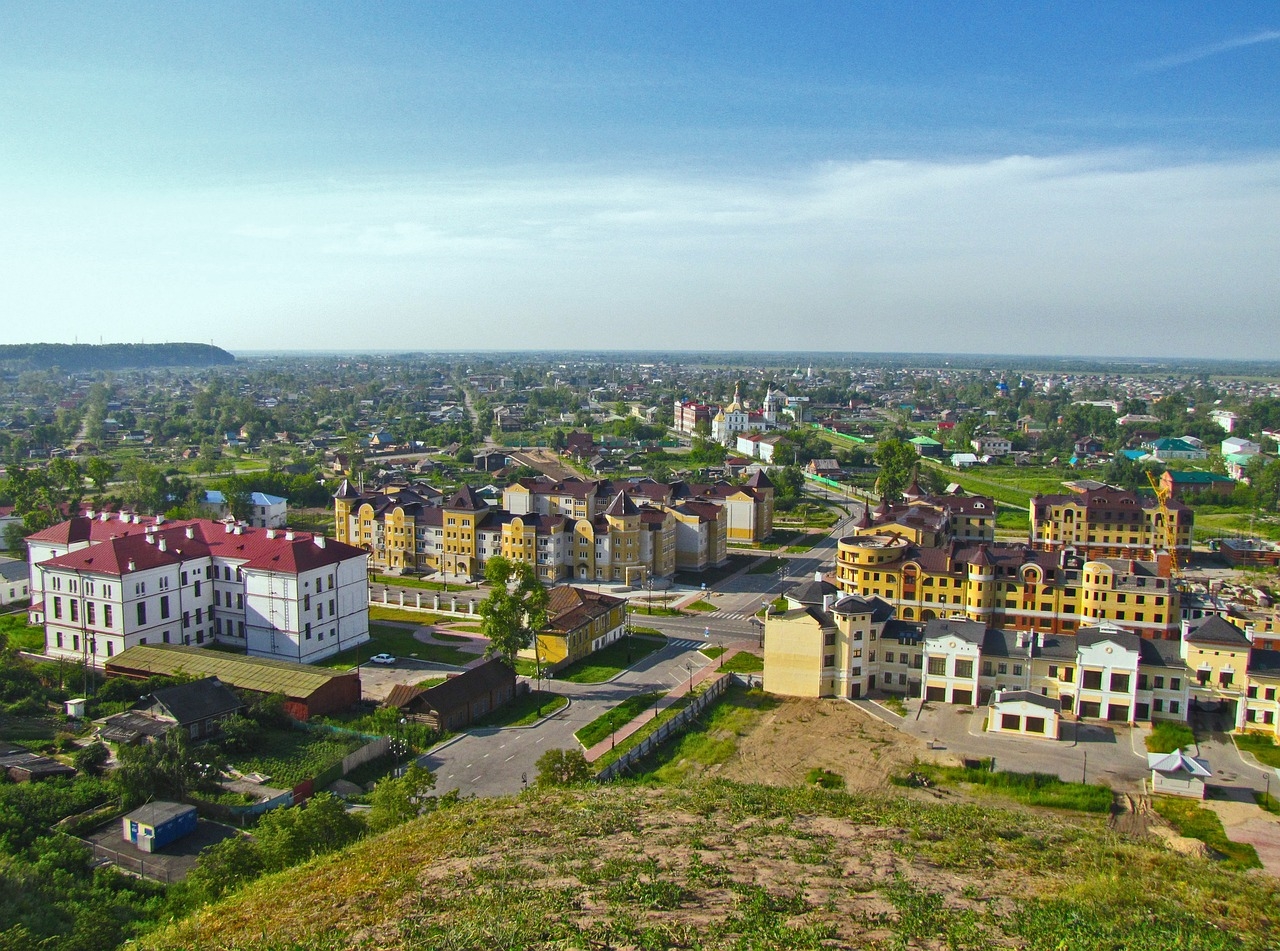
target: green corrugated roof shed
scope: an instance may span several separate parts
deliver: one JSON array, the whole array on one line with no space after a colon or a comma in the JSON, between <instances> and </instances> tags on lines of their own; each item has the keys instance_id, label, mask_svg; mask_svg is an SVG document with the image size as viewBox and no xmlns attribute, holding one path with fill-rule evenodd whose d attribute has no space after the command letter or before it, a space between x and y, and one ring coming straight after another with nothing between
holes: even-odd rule
<instances>
[{"instance_id":1,"label":"green corrugated roof shed","mask_svg":"<svg viewBox=\"0 0 1280 951\"><path fill-rule=\"evenodd\" d=\"M1217 482L1235 482L1228 476L1217 473L1195 470L1178 471L1174 470L1169 470L1172 479L1175 483L1188 484L1209 484Z\"/></svg>"},{"instance_id":2,"label":"green corrugated roof shed","mask_svg":"<svg viewBox=\"0 0 1280 951\"><path fill-rule=\"evenodd\" d=\"M940 446L943 444L927 436L922 435L914 437L909 440L910 443L919 446Z\"/></svg>"},{"instance_id":3,"label":"green corrugated roof shed","mask_svg":"<svg viewBox=\"0 0 1280 951\"><path fill-rule=\"evenodd\" d=\"M306 697L335 678L353 675L353 671L333 671L281 660L245 656L181 645L139 645L123 651L106 664L108 671L137 672L169 676L180 673L196 677L217 676L222 682L239 689L265 693L278 693L290 697Z\"/></svg>"}]
</instances>

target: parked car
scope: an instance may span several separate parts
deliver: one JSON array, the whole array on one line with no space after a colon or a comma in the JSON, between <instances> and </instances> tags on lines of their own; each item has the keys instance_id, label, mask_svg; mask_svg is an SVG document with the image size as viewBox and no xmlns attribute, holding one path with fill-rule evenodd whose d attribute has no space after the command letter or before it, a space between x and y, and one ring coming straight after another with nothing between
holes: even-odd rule
<instances>
[{"instance_id":1,"label":"parked car","mask_svg":"<svg viewBox=\"0 0 1280 951\"><path fill-rule=\"evenodd\" d=\"M389 665L396 663L397 658L395 656L385 653L379 653L370 658L371 662L377 664Z\"/></svg>"}]
</instances>

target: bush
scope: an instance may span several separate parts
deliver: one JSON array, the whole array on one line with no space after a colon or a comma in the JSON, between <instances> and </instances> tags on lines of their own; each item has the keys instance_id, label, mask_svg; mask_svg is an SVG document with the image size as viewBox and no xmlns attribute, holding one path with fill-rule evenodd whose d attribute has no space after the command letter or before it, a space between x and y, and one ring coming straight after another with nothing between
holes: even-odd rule
<instances>
[{"instance_id":1,"label":"bush","mask_svg":"<svg viewBox=\"0 0 1280 951\"><path fill-rule=\"evenodd\" d=\"M571 749L548 749L537 761L537 784L547 786L558 786L575 785L589 781L594 775L593 770L581 750Z\"/></svg>"},{"instance_id":2,"label":"bush","mask_svg":"<svg viewBox=\"0 0 1280 951\"><path fill-rule=\"evenodd\" d=\"M1147 751L1158 753L1168 753L1194 744L1195 738L1191 729L1186 724L1170 722L1159 722L1154 725L1152 734L1145 740Z\"/></svg>"},{"instance_id":3,"label":"bush","mask_svg":"<svg viewBox=\"0 0 1280 951\"><path fill-rule=\"evenodd\" d=\"M73 759L73 765L78 771L93 775L98 775L109 758L110 754L108 749L101 741L96 741L78 750Z\"/></svg>"},{"instance_id":4,"label":"bush","mask_svg":"<svg viewBox=\"0 0 1280 951\"><path fill-rule=\"evenodd\" d=\"M806 783L826 789L843 789L845 785L843 778L838 774L830 770L816 767L809 770L805 778Z\"/></svg>"}]
</instances>

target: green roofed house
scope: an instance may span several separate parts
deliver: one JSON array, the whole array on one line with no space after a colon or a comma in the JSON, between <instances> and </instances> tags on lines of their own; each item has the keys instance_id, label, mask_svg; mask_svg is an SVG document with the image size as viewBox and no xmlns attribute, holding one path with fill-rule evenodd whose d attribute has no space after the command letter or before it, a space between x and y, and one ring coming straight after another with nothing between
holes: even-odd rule
<instances>
[{"instance_id":1,"label":"green roofed house","mask_svg":"<svg viewBox=\"0 0 1280 951\"><path fill-rule=\"evenodd\" d=\"M1167 469L1160 477L1161 486L1175 499L1189 493L1211 492L1221 495L1229 495L1234 489L1236 482L1229 476L1212 472L1196 470L1175 471Z\"/></svg>"},{"instance_id":2,"label":"green roofed house","mask_svg":"<svg viewBox=\"0 0 1280 951\"><path fill-rule=\"evenodd\" d=\"M941 457L943 453L943 444L940 442L927 436L922 435L911 438L909 442L921 456L937 458Z\"/></svg>"},{"instance_id":3,"label":"green roofed house","mask_svg":"<svg viewBox=\"0 0 1280 951\"><path fill-rule=\"evenodd\" d=\"M305 721L311 717L342 711L359 702L362 696L358 671L336 671L276 659L246 656L182 645L143 645L129 648L106 663L106 673L141 679L157 676L187 675L194 678L217 677L221 682L238 690L264 694L279 694L285 697L285 711L297 720Z\"/></svg>"},{"instance_id":4,"label":"green roofed house","mask_svg":"<svg viewBox=\"0 0 1280 951\"><path fill-rule=\"evenodd\" d=\"M1157 439L1149 443L1144 443L1142 447L1149 451L1152 457L1160 461L1183 460L1197 460L1206 459L1208 454L1204 449L1185 439L1167 437Z\"/></svg>"}]
</instances>

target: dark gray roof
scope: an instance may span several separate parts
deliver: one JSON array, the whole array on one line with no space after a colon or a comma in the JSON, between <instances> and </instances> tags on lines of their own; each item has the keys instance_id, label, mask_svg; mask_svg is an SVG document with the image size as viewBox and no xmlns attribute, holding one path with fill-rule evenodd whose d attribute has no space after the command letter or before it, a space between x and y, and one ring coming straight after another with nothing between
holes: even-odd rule
<instances>
[{"instance_id":1,"label":"dark gray roof","mask_svg":"<svg viewBox=\"0 0 1280 951\"><path fill-rule=\"evenodd\" d=\"M0 562L0 579L7 581L13 581L24 580L29 577L29 568L27 563L22 561L12 561L6 560Z\"/></svg>"},{"instance_id":2,"label":"dark gray roof","mask_svg":"<svg viewBox=\"0 0 1280 951\"><path fill-rule=\"evenodd\" d=\"M238 695L213 675L199 680L160 689L139 701L136 707L164 713L183 725L194 723L214 717L229 715L245 706Z\"/></svg>"},{"instance_id":3,"label":"dark gray roof","mask_svg":"<svg viewBox=\"0 0 1280 951\"><path fill-rule=\"evenodd\" d=\"M1027 702L1048 709L1056 711L1060 711L1060 703L1058 699L1050 698L1028 690L1021 690L1017 691L1004 691L996 696L995 702L1003 702L1018 701Z\"/></svg>"},{"instance_id":4,"label":"dark gray roof","mask_svg":"<svg viewBox=\"0 0 1280 951\"><path fill-rule=\"evenodd\" d=\"M1143 665L1185 668L1185 663L1182 658L1180 642L1176 640L1142 638L1140 646L1140 661Z\"/></svg>"},{"instance_id":5,"label":"dark gray roof","mask_svg":"<svg viewBox=\"0 0 1280 951\"><path fill-rule=\"evenodd\" d=\"M446 712L468 704L472 699L504 686L514 686L515 674L503 658L493 657L489 661L467 670L462 673L426 690L420 695L422 703L437 711Z\"/></svg>"},{"instance_id":6,"label":"dark gray roof","mask_svg":"<svg viewBox=\"0 0 1280 951\"><path fill-rule=\"evenodd\" d=\"M154 801L137 808L124 817L128 820L155 827L161 825L171 819L195 810L197 807L188 804L162 801Z\"/></svg>"},{"instance_id":7,"label":"dark gray roof","mask_svg":"<svg viewBox=\"0 0 1280 951\"><path fill-rule=\"evenodd\" d=\"M825 597L832 596L839 593L835 585L825 581L814 580L794 585L786 594L787 599L806 605L822 605Z\"/></svg>"},{"instance_id":8,"label":"dark gray roof","mask_svg":"<svg viewBox=\"0 0 1280 951\"><path fill-rule=\"evenodd\" d=\"M834 602L831 609L833 614L852 615L870 614L873 622L879 623L892 621L894 612L893 606L882 598L876 597L867 598L856 595L844 595Z\"/></svg>"},{"instance_id":9,"label":"dark gray roof","mask_svg":"<svg viewBox=\"0 0 1280 951\"><path fill-rule=\"evenodd\" d=\"M1216 644L1233 648L1248 648L1252 644L1242 630L1217 614L1190 622L1188 631L1184 636L1184 640L1191 643L1205 643Z\"/></svg>"},{"instance_id":10,"label":"dark gray roof","mask_svg":"<svg viewBox=\"0 0 1280 951\"><path fill-rule=\"evenodd\" d=\"M1031 648L1030 644L1034 642L1035 634L1010 630L987 629L984 636L982 651L984 656L1030 658L1031 654ZM1018 647L1018 640L1020 633L1023 638L1023 645Z\"/></svg>"},{"instance_id":11,"label":"dark gray roof","mask_svg":"<svg viewBox=\"0 0 1280 951\"><path fill-rule=\"evenodd\" d=\"M927 639L943 638L949 636L956 636L970 643L981 646L984 642L987 628L981 622L969 620L933 619L926 623L924 634Z\"/></svg>"}]
</instances>

